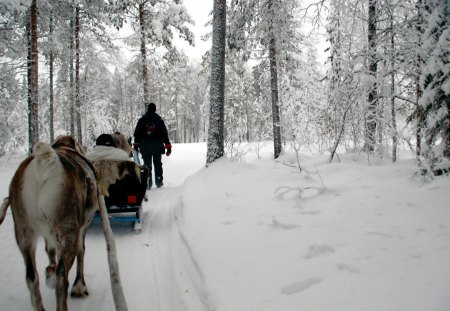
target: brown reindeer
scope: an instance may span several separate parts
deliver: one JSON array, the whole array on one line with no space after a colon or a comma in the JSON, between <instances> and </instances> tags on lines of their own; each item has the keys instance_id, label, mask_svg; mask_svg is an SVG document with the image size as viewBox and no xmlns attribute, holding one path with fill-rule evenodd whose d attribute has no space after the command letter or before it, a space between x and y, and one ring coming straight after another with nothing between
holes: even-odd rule
<instances>
[{"instance_id":1,"label":"brown reindeer","mask_svg":"<svg viewBox=\"0 0 450 311\"><path fill-rule=\"evenodd\" d=\"M131 154L132 150L131 139L131 137L127 140L125 136L121 133L120 132L116 132L112 134L111 135L115 143L115 147L123 150L129 154Z\"/></svg>"},{"instance_id":2,"label":"brown reindeer","mask_svg":"<svg viewBox=\"0 0 450 311\"><path fill-rule=\"evenodd\" d=\"M84 156L83 151L73 138L69 136L58 137L53 146L39 141L33 148L33 154L23 161L18 168L10 184L9 197L5 198L0 209L0 224L6 214L6 210L10 205L14 220L16 240L25 262L26 268L26 280L31 296L31 301L34 309L40 311L44 310L39 285L39 277L36 270L35 253L37 239L40 234L45 240L45 248L50 262L46 270L46 282L48 286L56 289L57 311L67 311L68 281L68 273L77 257L77 273L71 292L73 297L83 297L88 295L83 273L84 267L85 239L86 231L102 201L101 188L107 188L104 182L113 183L127 175L132 175L139 179L140 168L132 161L97 161L94 165ZM95 165L100 166L97 170Z\"/></svg>"},{"instance_id":3,"label":"brown reindeer","mask_svg":"<svg viewBox=\"0 0 450 311\"><path fill-rule=\"evenodd\" d=\"M121 133L120 132L116 132L112 134L106 134L104 133L97 137L96 144L97 146L101 146L114 147L120 149L126 152L130 158L132 156L132 152L131 137L127 140L125 136Z\"/></svg>"}]
</instances>

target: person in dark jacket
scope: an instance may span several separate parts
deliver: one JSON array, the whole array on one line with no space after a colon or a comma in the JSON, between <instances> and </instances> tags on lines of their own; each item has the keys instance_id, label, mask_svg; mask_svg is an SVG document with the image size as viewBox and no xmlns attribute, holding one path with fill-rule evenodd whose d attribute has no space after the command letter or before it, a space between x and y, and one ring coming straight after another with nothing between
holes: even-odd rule
<instances>
[{"instance_id":1,"label":"person in dark jacket","mask_svg":"<svg viewBox=\"0 0 450 311\"><path fill-rule=\"evenodd\" d=\"M168 157L171 153L172 147L168 137L167 129L163 120L156 112L156 106L153 102L147 105L148 112L139 119L134 132L134 148L141 153L145 165L147 165L149 169L149 177L148 188L150 189L152 185L152 161L154 166L155 184L158 188L163 186L163 172L161 159L161 155L165 153Z\"/></svg>"}]
</instances>

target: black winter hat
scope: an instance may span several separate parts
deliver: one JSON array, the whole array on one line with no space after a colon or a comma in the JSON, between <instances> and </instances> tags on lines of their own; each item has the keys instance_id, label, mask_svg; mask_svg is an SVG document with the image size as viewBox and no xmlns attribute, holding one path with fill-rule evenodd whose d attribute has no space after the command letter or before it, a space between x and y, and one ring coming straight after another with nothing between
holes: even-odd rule
<instances>
[{"instance_id":1,"label":"black winter hat","mask_svg":"<svg viewBox=\"0 0 450 311\"><path fill-rule=\"evenodd\" d=\"M148 107L148 111L150 112L154 112L152 113L156 112L156 105L153 103L149 103L147 107Z\"/></svg>"}]
</instances>

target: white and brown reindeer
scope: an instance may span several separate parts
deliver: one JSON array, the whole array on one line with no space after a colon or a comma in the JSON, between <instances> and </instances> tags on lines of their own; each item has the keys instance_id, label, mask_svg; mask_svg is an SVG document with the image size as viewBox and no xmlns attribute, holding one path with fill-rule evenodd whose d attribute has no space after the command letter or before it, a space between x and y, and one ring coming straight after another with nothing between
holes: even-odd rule
<instances>
[{"instance_id":1,"label":"white and brown reindeer","mask_svg":"<svg viewBox=\"0 0 450 311\"><path fill-rule=\"evenodd\" d=\"M49 287L56 288L57 311L66 311L69 282L68 273L77 257L77 273L71 292L73 297L83 297L89 294L83 276L86 231L93 218L96 211L104 205L101 189L108 189L107 184L130 174L139 178L140 167L131 161L100 160L92 162L85 157L82 149L71 136L58 137L53 146L39 141L34 147L32 155L21 163L12 179L9 190L9 197L5 198L0 208L0 225L6 214L6 210L10 205L15 225L15 233L18 246L24 258L26 269L26 282L29 289L33 308L38 311L44 310L39 285L39 277L36 269L35 250L38 236L43 236L45 240L45 248L50 262L46 270L46 282ZM127 310L120 287L123 302L117 302L114 294L116 309ZM110 264L111 280L113 284L113 274L117 278L116 272L111 272L111 259L108 254ZM105 224L106 211L102 215ZM108 251L112 245L108 241Z\"/></svg>"}]
</instances>

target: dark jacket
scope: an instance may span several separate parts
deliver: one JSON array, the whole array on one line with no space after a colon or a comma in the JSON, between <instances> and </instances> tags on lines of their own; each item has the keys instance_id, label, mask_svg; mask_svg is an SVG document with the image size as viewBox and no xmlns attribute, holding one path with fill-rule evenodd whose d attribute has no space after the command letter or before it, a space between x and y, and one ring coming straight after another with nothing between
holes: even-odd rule
<instances>
[{"instance_id":1,"label":"dark jacket","mask_svg":"<svg viewBox=\"0 0 450 311\"><path fill-rule=\"evenodd\" d=\"M140 152L144 154L147 153L154 153L158 152L163 153L165 152L164 144L170 144L167 129L161 117L157 114L153 112L148 112L139 119L135 129L134 136L135 139L134 142L139 145Z\"/></svg>"}]
</instances>

